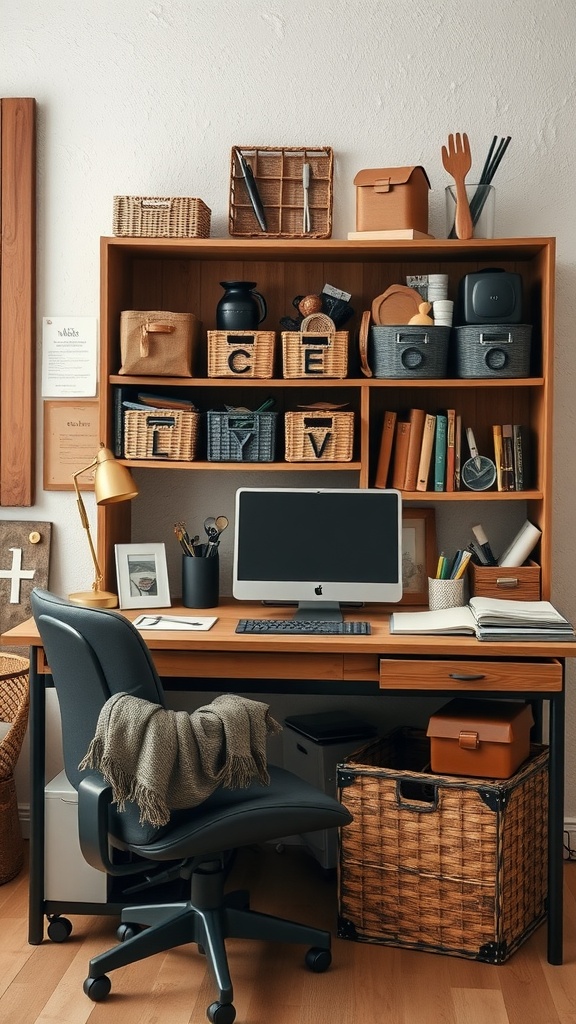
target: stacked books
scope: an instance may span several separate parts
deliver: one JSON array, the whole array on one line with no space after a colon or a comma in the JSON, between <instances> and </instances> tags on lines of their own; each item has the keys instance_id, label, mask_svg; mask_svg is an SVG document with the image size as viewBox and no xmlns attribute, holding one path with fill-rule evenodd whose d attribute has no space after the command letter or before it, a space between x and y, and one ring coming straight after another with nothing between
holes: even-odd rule
<instances>
[{"instance_id":1,"label":"stacked books","mask_svg":"<svg viewBox=\"0 0 576 1024\"><path fill-rule=\"evenodd\" d=\"M496 467L497 481L497 490L502 491L521 491L530 488L530 482L529 432L525 425L517 424L496 424L492 426L494 446L494 459Z\"/></svg>"},{"instance_id":2,"label":"stacked books","mask_svg":"<svg viewBox=\"0 0 576 1024\"><path fill-rule=\"evenodd\" d=\"M472 597L467 605L435 611L392 613L390 620L390 632L394 634L429 635L471 635L482 641L575 641L576 635L573 626L547 601L521 601L476 597Z\"/></svg>"},{"instance_id":3,"label":"stacked books","mask_svg":"<svg viewBox=\"0 0 576 1024\"><path fill-rule=\"evenodd\" d=\"M461 417L452 409L432 414L418 408L411 408L404 416L400 417L396 411L385 411L379 456L374 487L384 488L389 484L398 490L411 491L452 491L460 489L460 471L462 424Z\"/></svg>"}]
</instances>

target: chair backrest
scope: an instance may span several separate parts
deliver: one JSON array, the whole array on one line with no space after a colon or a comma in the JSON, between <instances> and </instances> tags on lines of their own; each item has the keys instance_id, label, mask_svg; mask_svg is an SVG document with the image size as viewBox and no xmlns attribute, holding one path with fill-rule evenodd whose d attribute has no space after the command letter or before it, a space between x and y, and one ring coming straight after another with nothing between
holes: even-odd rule
<instances>
[{"instance_id":1,"label":"chair backrest","mask_svg":"<svg viewBox=\"0 0 576 1024\"><path fill-rule=\"evenodd\" d=\"M109 697L119 692L126 692L165 707L164 691L147 648L138 632L126 618L114 611L80 606L36 587L31 593L31 607L47 658L58 697L62 721L63 750L66 775L76 789L84 773L78 770L78 764L84 756L94 735L100 711Z\"/></svg>"}]
</instances>

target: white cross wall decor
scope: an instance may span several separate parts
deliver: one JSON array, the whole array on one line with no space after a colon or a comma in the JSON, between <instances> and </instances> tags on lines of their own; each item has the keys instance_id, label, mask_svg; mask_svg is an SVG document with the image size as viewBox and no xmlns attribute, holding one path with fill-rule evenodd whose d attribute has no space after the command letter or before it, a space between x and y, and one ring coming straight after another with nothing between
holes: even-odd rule
<instances>
[{"instance_id":1,"label":"white cross wall decor","mask_svg":"<svg viewBox=\"0 0 576 1024\"><path fill-rule=\"evenodd\" d=\"M35 573L35 569L26 570L22 570L22 549L13 547L9 549L12 553L12 564L11 569L6 569L0 568L0 578L11 579L10 600L11 604L20 604L20 584L21 580L26 579L33 580Z\"/></svg>"}]
</instances>

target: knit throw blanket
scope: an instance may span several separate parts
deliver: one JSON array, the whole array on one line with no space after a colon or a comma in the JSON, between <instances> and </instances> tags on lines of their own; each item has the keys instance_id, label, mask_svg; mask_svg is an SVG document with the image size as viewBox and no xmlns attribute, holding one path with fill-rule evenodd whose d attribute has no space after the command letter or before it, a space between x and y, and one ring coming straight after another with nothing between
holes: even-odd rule
<instances>
[{"instance_id":1,"label":"knit throw blanket","mask_svg":"<svg viewBox=\"0 0 576 1024\"><path fill-rule=\"evenodd\" d=\"M79 768L98 770L111 787L119 810L124 810L127 800L136 803L140 810L140 822L159 827L168 823L171 810L193 807L202 802L218 787L245 788L256 778L264 785L270 782L266 761L266 736L279 732L281 727L270 715L268 705L233 694L225 694L193 712L174 711L126 693L119 693L108 699L100 712L95 735Z\"/></svg>"}]
</instances>

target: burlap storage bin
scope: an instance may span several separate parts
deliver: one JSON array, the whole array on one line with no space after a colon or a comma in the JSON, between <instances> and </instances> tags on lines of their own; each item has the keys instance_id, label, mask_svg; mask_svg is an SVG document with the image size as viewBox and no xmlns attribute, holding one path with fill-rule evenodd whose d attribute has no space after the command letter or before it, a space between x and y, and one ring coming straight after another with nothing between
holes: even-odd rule
<instances>
[{"instance_id":1,"label":"burlap storage bin","mask_svg":"<svg viewBox=\"0 0 576 1024\"><path fill-rule=\"evenodd\" d=\"M355 818L341 833L339 884L339 934L342 938L455 955L492 963L504 962L546 917L547 882L548 748L534 745L530 757L513 777L502 782L437 775L428 771L430 744L421 730L401 729L361 749L337 767L342 802Z\"/></svg>"},{"instance_id":2,"label":"burlap storage bin","mask_svg":"<svg viewBox=\"0 0 576 1024\"><path fill-rule=\"evenodd\" d=\"M193 313L177 313L166 311L146 311L126 310L121 312L120 327L121 366L119 371L121 375L192 377L193 357L201 325Z\"/></svg>"},{"instance_id":3,"label":"burlap storage bin","mask_svg":"<svg viewBox=\"0 0 576 1024\"><path fill-rule=\"evenodd\" d=\"M0 884L4 884L17 875L23 865L23 843L18 811L17 796L13 774L21 749L28 722L29 700L29 660L14 654L0 652L0 721L11 725L0 743Z\"/></svg>"}]
</instances>

